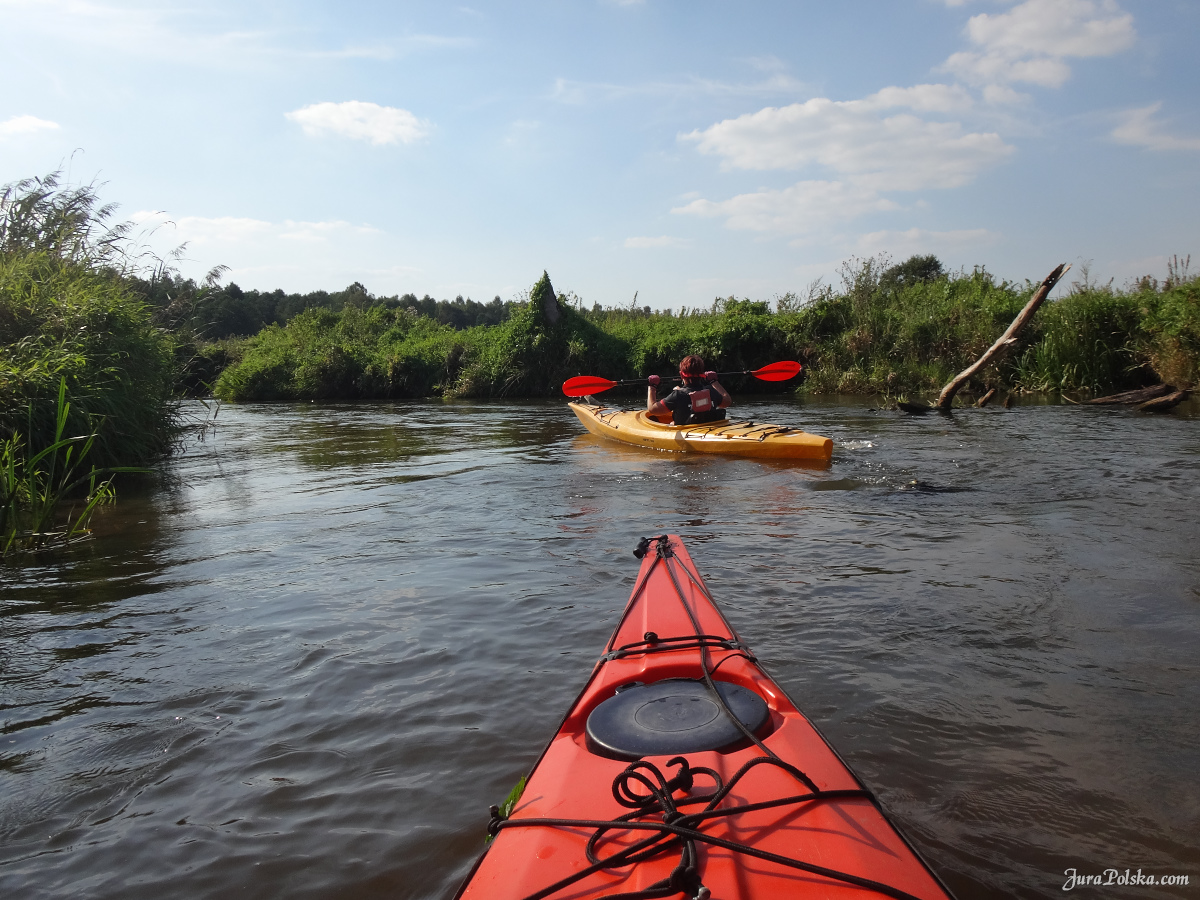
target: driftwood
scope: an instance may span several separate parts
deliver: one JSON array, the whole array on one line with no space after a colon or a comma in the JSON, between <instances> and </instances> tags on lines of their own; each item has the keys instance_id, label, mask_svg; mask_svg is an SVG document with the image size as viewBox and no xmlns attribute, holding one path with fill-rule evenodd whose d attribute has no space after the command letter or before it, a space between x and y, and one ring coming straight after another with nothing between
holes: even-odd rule
<instances>
[{"instance_id":1,"label":"driftwood","mask_svg":"<svg viewBox=\"0 0 1200 900\"><path fill-rule=\"evenodd\" d=\"M931 411L948 412L946 408L939 407L926 403L917 403L898 401L897 406L901 411L915 415L923 415ZM976 405L981 408L987 405L994 397L997 389L993 388L988 391L977 401ZM1011 394L1004 404L1006 408L1011 405Z\"/></svg>"},{"instance_id":2,"label":"driftwood","mask_svg":"<svg viewBox=\"0 0 1200 900\"><path fill-rule=\"evenodd\" d=\"M955 395L971 377L1016 343L1016 336L1030 319L1063 275L1070 269L1070 265L1060 264L1047 276L1033 296L1002 335L977 361L954 378L943 388L936 405L939 409L950 410Z\"/></svg>"},{"instance_id":3,"label":"driftwood","mask_svg":"<svg viewBox=\"0 0 1200 900\"><path fill-rule=\"evenodd\" d=\"M1140 404L1136 409L1146 412L1167 412L1187 397L1190 392L1186 390L1174 392L1148 401Z\"/></svg>"},{"instance_id":4,"label":"driftwood","mask_svg":"<svg viewBox=\"0 0 1200 900\"><path fill-rule=\"evenodd\" d=\"M1149 387L1120 393L1086 401L1087 404L1098 405L1143 403L1168 394L1176 393L1176 388L1168 384L1157 384Z\"/></svg>"}]
</instances>

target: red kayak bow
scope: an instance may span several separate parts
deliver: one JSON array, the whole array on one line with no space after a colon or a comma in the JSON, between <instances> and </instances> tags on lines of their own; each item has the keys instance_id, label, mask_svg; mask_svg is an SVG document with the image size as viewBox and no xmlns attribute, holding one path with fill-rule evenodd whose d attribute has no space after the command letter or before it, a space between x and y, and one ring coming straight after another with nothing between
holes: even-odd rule
<instances>
[{"instance_id":1,"label":"red kayak bow","mask_svg":"<svg viewBox=\"0 0 1200 900\"><path fill-rule=\"evenodd\" d=\"M458 893L459 900L573 900L655 898L734 900L950 900L951 895L881 811L879 803L761 666L718 609L678 535L644 538L635 554L643 560L631 598L593 673L520 789L501 808L492 806L491 843Z\"/></svg>"}]
</instances>

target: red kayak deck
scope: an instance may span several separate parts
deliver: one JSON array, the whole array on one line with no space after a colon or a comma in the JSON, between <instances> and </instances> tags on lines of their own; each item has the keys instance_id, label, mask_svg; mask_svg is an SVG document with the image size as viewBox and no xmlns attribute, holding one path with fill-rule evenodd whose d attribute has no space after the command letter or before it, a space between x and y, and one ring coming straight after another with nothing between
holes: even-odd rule
<instances>
[{"instance_id":1,"label":"red kayak deck","mask_svg":"<svg viewBox=\"0 0 1200 900\"><path fill-rule=\"evenodd\" d=\"M587 683L531 773L523 794L507 820L492 819L496 836L457 895L463 898L593 898L616 895L716 898L819 898L857 900L885 896L944 900L951 895L886 818L872 796L781 689L763 671L716 606L678 535L653 538L643 559L636 586L616 630ZM766 703L766 721L754 733L720 749L682 753L687 766L679 766L677 754L647 755L634 765L588 740L588 718L597 707L631 684L655 685L667 679L698 680L712 698L712 679L749 689ZM596 859L611 857L637 842L653 839L665 816L675 827L636 860L602 868L588 861L588 845L601 823L634 816L634 824L605 829L591 850ZM694 774L690 791L673 784L661 792L668 799L640 810L616 801L614 782L622 779L626 791L644 797L658 781L649 765L670 779L689 766ZM713 805L717 786L712 771L728 791ZM729 812L755 804L782 800L779 805ZM728 703L722 715L732 722Z\"/></svg>"}]
</instances>

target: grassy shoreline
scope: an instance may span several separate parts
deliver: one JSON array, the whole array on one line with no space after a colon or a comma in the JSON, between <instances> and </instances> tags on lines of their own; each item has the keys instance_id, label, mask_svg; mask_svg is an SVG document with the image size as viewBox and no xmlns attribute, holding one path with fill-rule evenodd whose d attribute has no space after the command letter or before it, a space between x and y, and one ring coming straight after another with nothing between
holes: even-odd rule
<instances>
[{"instance_id":1,"label":"grassy shoreline","mask_svg":"<svg viewBox=\"0 0 1200 900\"><path fill-rule=\"evenodd\" d=\"M807 369L798 393L878 394L898 398L933 393L983 353L1023 306L1037 285L999 282L983 270L946 275L932 257L917 258L890 268L869 259L846 266L843 290L818 289L802 300L789 294L772 303L726 298L703 310L591 309L556 298L546 274L500 324L455 328L418 311L385 304L302 310L285 325L269 325L254 336L211 344L202 351L224 364L213 386L215 395L229 401L556 396L562 381L576 374L596 374L616 379L671 373L681 356L697 352L718 370L752 369L778 359L799 359ZM1078 283L1044 305L1013 349L966 387L967 396L993 388L1015 392L1058 392L1084 397L1163 381L1194 387L1200 373L1200 283L1175 270L1164 284L1147 278L1125 290ZM767 390L767 386L747 383L744 392Z\"/></svg>"},{"instance_id":2,"label":"grassy shoreline","mask_svg":"<svg viewBox=\"0 0 1200 900\"><path fill-rule=\"evenodd\" d=\"M94 507L112 498L111 474L141 467L168 453L178 432L176 337L153 322L153 311L133 285L138 262L125 225L108 225L113 208L99 205L94 186L63 187L53 175L6 186L0 194L0 503L0 557L14 551L45 549L73 539L83 532ZM59 517L59 506L82 500L79 511Z\"/></svg>"},{"instance_id":3,"label":"grassy shoreline","mask_svg":"<svg viewBox=\"0 0 1200 900\"><path fill-rule=\"evenodd\" d=\"M95 186L63 186L54 174L6 186L0 200L0 440L20 436L29 457L55 441L59 383L66 384L67 435L95 434L91 458L97 467L146 465L168 452L180 429L177 398L209 394L231 401L559 396L561 382L576 374L595 374L619 380L673 372L679 358L696 352L718 371L752 369L782 358L802 361L806 377L793 389L804 394L876 394L897 398L931 394L978 357L1005 328L1036 286L997 280L983 269L947 273L932 255L890 265L883 259L851 260L842 266L840 290L816 284L802 297L790 293L769 301L719 297L707 308L654 311L647 307L588 307L575 295L557 296L545 272L527 294L508 301L374 296L359 282L339 292L265 293L222 284L219 266L200 284L181 277L130 239L128 224L110 224L113 207L100 205ZM1098 394L1163 381L1190 388L1200 381L1200 283L1176 257L1162 283L1149 276L1123 289L1077 281L1043 306L1014 348L967 386L967 396L989 390ZM749 380L737 388L745 394L779 389Z\"/></svg>"}]
</instances>

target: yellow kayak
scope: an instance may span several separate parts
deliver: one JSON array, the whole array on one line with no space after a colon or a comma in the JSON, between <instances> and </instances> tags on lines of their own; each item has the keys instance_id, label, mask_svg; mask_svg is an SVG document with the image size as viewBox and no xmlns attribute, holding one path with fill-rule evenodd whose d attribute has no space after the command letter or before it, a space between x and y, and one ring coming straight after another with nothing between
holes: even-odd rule
<instances>
[{"instance_id":1,"label":"yellow kayak","mask_svg":"<svg viewBox=\"0 0 1200 900\"><path fill-rule=\"evenodd\" d=\"M667 451L694 452L764 458L804 459L828 462L832 455L832 440L791 427L748 421L727 420L682 426L657 421L642 410L631 411L612 409L598 405L570 402L570 407L588 431L598 436L637 446Z\"/></svg>"}]
</instances>

